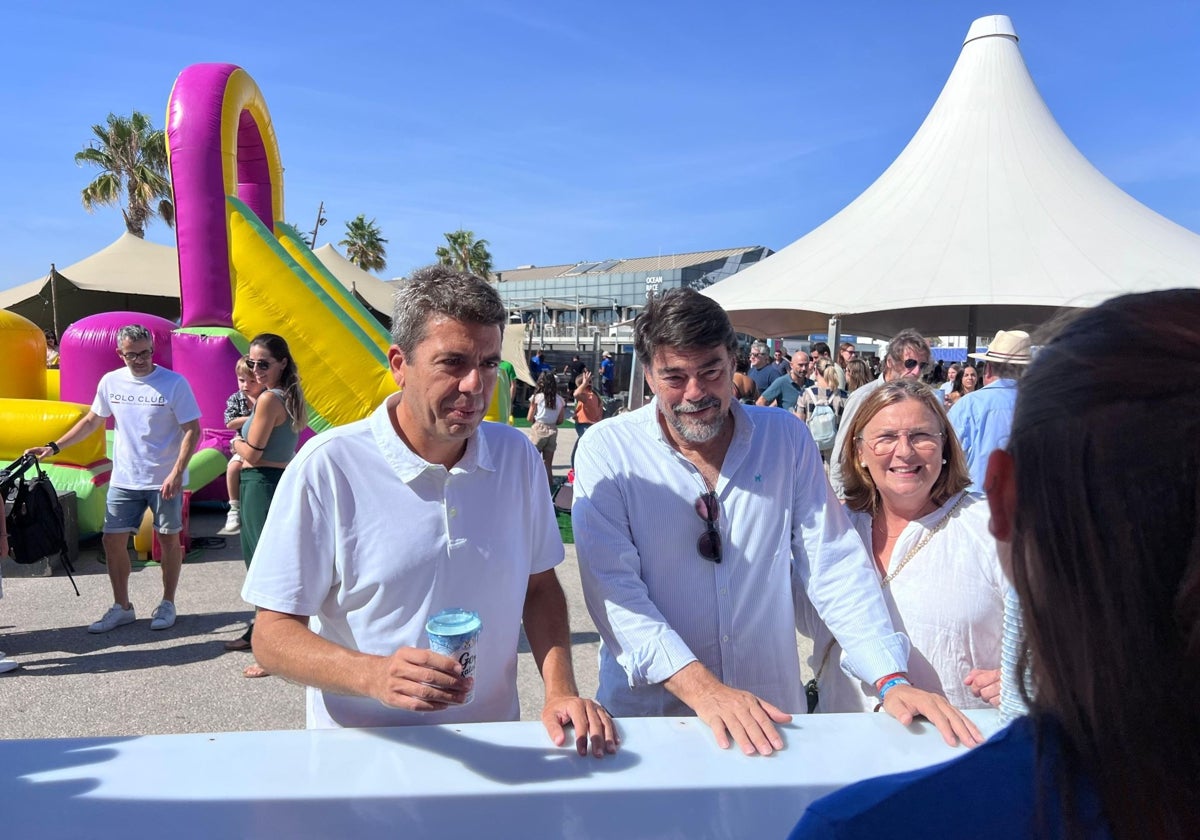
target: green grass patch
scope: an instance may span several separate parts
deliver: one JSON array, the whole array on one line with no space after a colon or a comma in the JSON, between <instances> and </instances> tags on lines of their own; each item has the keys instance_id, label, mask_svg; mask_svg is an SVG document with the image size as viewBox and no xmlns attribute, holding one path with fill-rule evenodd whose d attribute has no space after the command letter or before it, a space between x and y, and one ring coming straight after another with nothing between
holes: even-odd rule
<instances>
[{"instance_id":1,"label":"green grass patch","mask_svg":"<svg viewBox=\"0 0 1200 840\"><path fill-rule=\"evenodd\" d=\"M573 544L574 540L570 514L560 513L556 513L558 527L562 540L564 544Z\"/></svg>"}]
</instances>

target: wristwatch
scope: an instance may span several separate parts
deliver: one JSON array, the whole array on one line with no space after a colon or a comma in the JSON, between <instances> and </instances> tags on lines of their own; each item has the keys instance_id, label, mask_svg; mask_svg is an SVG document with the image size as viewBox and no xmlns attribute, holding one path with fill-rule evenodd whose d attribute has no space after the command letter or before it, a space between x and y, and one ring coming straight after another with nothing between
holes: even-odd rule
<instances>
[{"instance_id":1,"label":"wristwatch","mask_svg":"<svg viewBox=\"0 0 1200 840\"><path fill-rule=\"evenodd\" d=\"M44 445L52 450L52 454L56 455L60 453L60 446L53 440Z\"/></svg>"}]
</instances>

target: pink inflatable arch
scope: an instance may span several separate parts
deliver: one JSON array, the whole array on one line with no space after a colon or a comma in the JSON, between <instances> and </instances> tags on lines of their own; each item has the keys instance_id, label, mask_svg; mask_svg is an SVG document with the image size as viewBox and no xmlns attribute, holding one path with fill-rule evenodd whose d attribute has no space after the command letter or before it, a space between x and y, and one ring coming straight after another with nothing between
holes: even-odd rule
<instances>
[{"instance_id":1,"label":"pink inflatable arch","mask_svg":"<svg viewBox=\"0 0 1200 840\"><path fill-rule=\"evenodd\" d=\"M251 76L233 64L198 64L187 67L178 78L170 96L167 118L168 154L174 192L181 287L181 323L182 327L232 326L232 285L229 263L228 218L226 196L236 196L249 206L269 230L283 213L282 168L266 102Z\"/></svg>"}]
</instances>

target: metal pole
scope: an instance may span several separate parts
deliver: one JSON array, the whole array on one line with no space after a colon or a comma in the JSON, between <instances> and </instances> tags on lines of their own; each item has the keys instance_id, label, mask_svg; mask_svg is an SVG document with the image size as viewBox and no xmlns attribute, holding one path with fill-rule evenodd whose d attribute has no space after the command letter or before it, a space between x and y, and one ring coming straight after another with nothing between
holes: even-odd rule
<instances>
[{"instance_id":1,"label":"metal pole","mask_svg":"<svg viewBox=\"0 0 1200 840\"><path fill-rule=\"evenodd\" d=\"M838 349L841 340L840 331L840 315L834 315L829 318L827 342L833 359L840 364L840 357Z\"/></svg>"},{"instance_id":2,"label":"metal pole","mask_svg":"<svg viewBox=\"0 0 1200 840\"><path fill-rule=\"evenodd\" d=\"M966 341L968 354L977 352L976 342L977 342L977 305L969 305L968 310L967 337Z\"/></svg>"},{"instance_id":3,"label":"metal pole","mask_svg":"<svg viewBox=\"0 0 1200 840\"><path fill-rule=\"evenodd\" d=\"M51 301L52 305L52 324L56 342L60 339L57 304L56 283L57 271L54 263L51 263L50 272Z\"/></svg>"},{"instance_id":4,"label":"metal pole","mask_svg":"<svg viewBox=\"0 0 1200 840\"><path fill-rule=\"evenodd\" d=\"M328 220L324 217L323 208L323 201L320 201L316 222L310 238L310 248L315 250L317 235L320 227L326 224Z\"/></svg>"}]
</instances>

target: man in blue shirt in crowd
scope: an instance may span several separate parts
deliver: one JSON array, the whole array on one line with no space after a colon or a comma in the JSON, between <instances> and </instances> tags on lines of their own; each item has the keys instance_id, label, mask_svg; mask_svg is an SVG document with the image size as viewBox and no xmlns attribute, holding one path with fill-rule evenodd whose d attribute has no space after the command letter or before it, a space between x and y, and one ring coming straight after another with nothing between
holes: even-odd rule
<instances>
[{"instance_id":1,"label":"man in blue shirt in crowd","mask_svg":"<svg viewBox=\"0 0 1200 840\"><path fill-rule=\"evenodd\" d=\"M973 358L985 361L984 388L964 395L950 410L949 418L966 456L974 492L983 492L988 459L992 451L1005 447L1010 435L1017 395L1018 380L1032 359L1029 334L1023 331L999 331L986 352L968 354Z\"/></svg>"},{"instance_id":2,"label":"man in blue shirt in crowd","mask_svg":"<svg viewBox=\"0 0 1200 840\"><path fill-rule=\"evenodd\" d=\"M809 354L803 351L797 351L792 355L790 369L788 373L775 379L756 402L760 406L769 406L774 404L789 411L794 409L804 390L814 384L807 376L809 368Z\"/></svg>"}]
</instances>

